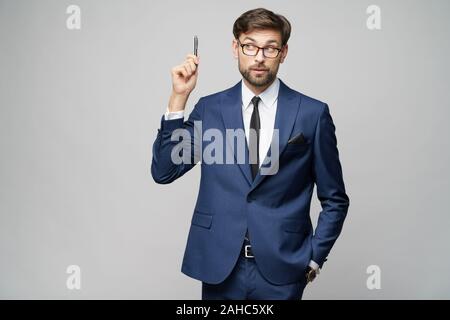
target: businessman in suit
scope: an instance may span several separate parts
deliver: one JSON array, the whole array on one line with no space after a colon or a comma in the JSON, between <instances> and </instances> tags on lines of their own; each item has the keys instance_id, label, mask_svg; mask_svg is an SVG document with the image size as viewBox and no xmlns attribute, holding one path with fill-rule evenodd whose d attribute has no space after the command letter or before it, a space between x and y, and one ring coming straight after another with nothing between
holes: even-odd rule
<instances>
[{"instance_id":1,"label":"businessman in suit","mask_svg":"<svg viewBox=\"0 0 450 320\"><path fill-rule=\"evenodd\" d=\"M171 70L173 89L166 112L162 117L153 149L151 171L153 179L160 184L170 183L183 175L197 163L208 144L204 139L188 139L181 143L172 137L180 128L194 137L200 122L202 130L214 129L226 137L226 130L240 130L245 133L245 161L237 161L237 141L224 141L222 152L236 152L233 164L201 161L201 179L197 201L194 209L182 266L183 273L202 282L202 299L301 299L304 289L318 274L342 229L349 205L349 199L345 191L334 126L327 104L292 89L277 77L279 65L286 59L291 26L285 17L263 8L258 8L244 13L234 22L233 30L232 51L243 79L229 89L200 98L185 122L184 109L189 96L196 84L200 61L198 56L188 55L185 61ZM309 211L314 184L322 207L315 231L312 225ZM276 146L279 154L270 161L276 170L262 172L266 161L274 152ZM173 161L174 154L186 156L190 161ZM181 145L193 147L175 149Z\"/></svg>"}]
</instances>

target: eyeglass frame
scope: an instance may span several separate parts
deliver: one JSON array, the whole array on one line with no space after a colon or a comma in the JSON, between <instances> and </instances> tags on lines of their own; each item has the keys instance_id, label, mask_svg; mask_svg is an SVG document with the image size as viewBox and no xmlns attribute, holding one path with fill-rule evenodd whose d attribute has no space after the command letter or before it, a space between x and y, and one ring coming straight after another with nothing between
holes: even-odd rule
<instances>
[{"instance_id":1,"label":"eyeglass frame","mask_svg":"<svg viewBox=\"0 0 450 320\"><path fill-rule=\"evenodd\" d=\"M259 52L260 49L262 49L263 55L266 58L273 59L278 57L284 46L280 47L282 48L273 47L260 47L250 43L242 44L239 39L236 39L238 43L241 48L243 54L247 56L257 56ZM243 47L246 45L251 45L257 48L256 54L252 55L251 55L244 53ZM267 57L264 52L264 49L266 48L270 48L278 50L277 55L274 57Z\"/></svg>"}]
</instances>

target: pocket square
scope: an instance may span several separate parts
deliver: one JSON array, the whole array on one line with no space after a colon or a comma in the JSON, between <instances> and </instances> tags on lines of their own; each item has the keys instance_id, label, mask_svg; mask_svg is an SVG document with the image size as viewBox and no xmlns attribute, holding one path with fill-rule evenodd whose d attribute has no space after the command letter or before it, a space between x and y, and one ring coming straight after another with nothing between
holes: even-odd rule
<instances>
[{"instance_id":1,"label":"pocket square","mask_svg":"<svg viewBox=\"0 0 450 320\"><path fill-rule=\"evenodd\" d=\"M302 144L306 142L306 140L303 134L304 133L300 133L293 137L288 141L288 144Z\"/></svg>"}]
</instances>

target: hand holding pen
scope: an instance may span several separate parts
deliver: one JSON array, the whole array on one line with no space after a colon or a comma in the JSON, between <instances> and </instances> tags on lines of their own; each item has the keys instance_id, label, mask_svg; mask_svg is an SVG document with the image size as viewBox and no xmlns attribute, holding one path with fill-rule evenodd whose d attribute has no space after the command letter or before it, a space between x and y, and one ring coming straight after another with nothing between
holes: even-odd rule
<instances>
[{"instance_id":1,"label":"hand holding pen","mask_svg":"<svg viewBox=\"0 0 450 320\"><path fill-rule=\"evenodd\" d=\"M194 54L188 54L185 59L181 64L176 66L171 69L172 81L172 94L169 103L169 109L171 112L184 110L186 102L190 94L194 89L196 85L198 74L199 57L198 56L198 39L196 35L194 38Z\"/></svg>"}]
</instances>

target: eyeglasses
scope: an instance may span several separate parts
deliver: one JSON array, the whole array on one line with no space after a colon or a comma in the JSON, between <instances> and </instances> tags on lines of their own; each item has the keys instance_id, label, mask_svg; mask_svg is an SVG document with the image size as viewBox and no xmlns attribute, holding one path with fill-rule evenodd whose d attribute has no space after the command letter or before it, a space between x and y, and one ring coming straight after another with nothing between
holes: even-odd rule
<instances>
[{"instance_id":1,"label":"eyeglasses","mask_svg":"<svg viewBox=\"0 0 450 320\"><path fill-rule=\"evenodd\" d=\"M262 48L264 57L269 58L276 58L279 54L282 49L281 48L271 47L259 47L255 45L251 44L243 44L238 40L237 40L242 49L243 54L244 54L248 56L256 56L259 52L260 48L261 50Z\"/></svg>"}]
</instances>

